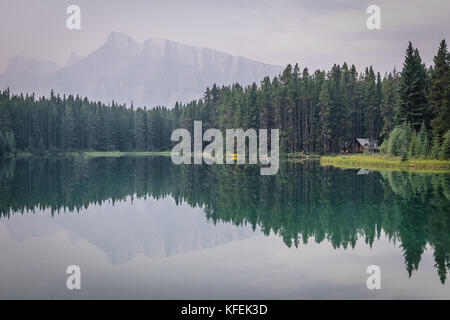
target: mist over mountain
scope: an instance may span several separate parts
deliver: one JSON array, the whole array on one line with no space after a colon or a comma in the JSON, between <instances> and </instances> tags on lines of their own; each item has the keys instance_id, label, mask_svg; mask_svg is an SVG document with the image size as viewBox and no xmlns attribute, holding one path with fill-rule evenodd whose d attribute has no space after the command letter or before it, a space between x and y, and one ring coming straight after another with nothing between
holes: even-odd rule
<instances>
[{"instance_id":1,"label":"mist over mountain","mask_svg":"<svg viewBox=\"0 0 450 320\"><path fill-rule=\"evenodd\" d=\"M8 85L13 93L25 92L48 96L51 89L60 94L76 94L107 103L113 100L117 102L150 107L164 104L170 108L178 101L185 102L201 98L206 88L214 84L227 85L237 82L243 85L261 81L265 76L273 77L282 71L282 67L270 65L206 48L196 47L160 39L149 39L142 43L137 42L123 33L112 32L103 45L85 57L74 55L70 57L67 64L62 68L53 63L20 57L13 58L4 73L0 75L0 86L5 89Z\"/></svg>"},{"instance_id":2,"label":"mist over mountain","mask_svg":"<svg viewBox=\"0 0 450 320\"><path fill-rule=\"evenodd\" d=\"M83 57L73 52L72 52L67 60L66 64L65 65L65 66L69 66L77 62L83 58Z\"/></svg>"},{"instance_id":3,"label":"mist over mountain","mask_svg":"<svg viewBox=\"0 0 450 320\"><path fill-rule=\"evenodd\" d=\"M62 69L60 66L53 62L49 61L34 59L29 59L21 55L17 55L11 59L5 71L0 76L0 88L2 90L8 87L15 93L27 92L45 93L46 89L45 82L43 81L47 76L55 73Z\"/></svg>"}]
</instances>

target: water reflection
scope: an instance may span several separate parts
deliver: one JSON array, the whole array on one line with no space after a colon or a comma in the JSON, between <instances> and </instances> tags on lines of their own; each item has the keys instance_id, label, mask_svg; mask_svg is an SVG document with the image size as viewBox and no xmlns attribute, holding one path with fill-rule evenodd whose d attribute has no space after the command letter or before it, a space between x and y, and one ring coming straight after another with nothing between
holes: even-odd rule
<instances>
[{"instance_id":1,"label":"water reflection","mask_svg":"<svg viewBox=\"0 0 450 320\"><path fill-rule=\"evenodd\" d=\"M180 218L186 205L202 212L203 218L211 222L203 234L208 234L210 240L216 232L229 236L205 242L202 246L208 247L231 239L250 236L250 230L260 230L266 235L272 232L280 236L288 247L305 244L312 240L318 243L329 240L335 249L353 247L361 237L370 248L381 236L401 245L406 270L410 276L417 269L427 245L433 250L436 271L441 282L445 283L450 267L450 174L416 174L404 172L368 172L357 174L359 170L343 170L323 167L313 162L304 163L284 162L276 176L261 176L256 166L210 166L204 165L174 166L168 157L122 157L118 158L66 159L3 159L0 168L0 213L5 219L14 214L37 209L48 210L51 215L76 212L84 208L96 206L96 212L109 205L116 208L122 204L123 219L115 223L117 229L109 234L119 234L115 242L104 243L100 234L97 243L104 251L118 249L126 243L126 249L108 255L113 262L122 263L141 250L149 256L176 252L177 244L185 242L183 234L187 221L195 221L194 216ZM180 208L180 213L167 220L163 210L158 214L149 215L144 223L129 202L149 197L159 201L170 197ZM84 223L78 226L78 232L91 239L97 225L108 225L107 214L83 219ZM163 223L168 232L161 233L162 245L151 248L156 243L153 226ZM238 231L219 232L216 225L226 222L242 228ZM73 218L60 222L66 227L76 230L77 226ZM171 240L174 246L161 254L161 247L166 247ZM191 223L191 230L198 230L201 224ZM154 204L144 209L151 211ZM131 242L139 249L132 249ZM127 227L129 221L136 221ZM91 235L87 231L91 225ZM136 225L141 227L137 232Z\"/></svg>"}]
</instances>

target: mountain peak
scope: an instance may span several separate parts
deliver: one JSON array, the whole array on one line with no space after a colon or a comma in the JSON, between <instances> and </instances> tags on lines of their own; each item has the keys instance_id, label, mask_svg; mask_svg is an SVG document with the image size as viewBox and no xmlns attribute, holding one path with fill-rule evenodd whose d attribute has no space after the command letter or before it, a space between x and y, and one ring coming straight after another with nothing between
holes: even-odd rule
<instances>
[{"instance_id":1,"label":"mountain peak","mask_svg":"<svg viewBox=\"0 0 450 320\"><path fill-rule=\"evenodd\" d=\"M83 57L74 52L72 52L69 57L66 63L66 66L69 66L75 63L83 58Z\"/></svg>"},{"instance_id":2,"label":"mountain peak","mask_svg":"<svg viewBox=\"0 0 450 320\"><path fill-rule=\"evenodd\" d=\"M112 48L117 51L122 53L134 55L140 51L141 47L136 41L126 34L114 31L109 34L106 43L103 45L109 49Z\"/></svg>"},{"instance_id":3,"label":"mountain peak","mask_svg":"<svg viewBox=\"0 0 450 320\"><path fill-rule=\"evenodd\" d=\"M114 31L110 33L109 34L107 38L107 42L112 43L136 43L136 41L129 36L123 33L115 31Z\"/></svg>"},{"instance_id":4,"label":"mountain peak","mask_svg":"<svg viewBox=\"0 0 450 320\"><path fill-rule=\"evenodd\" d=\"M17 55L10 59L4 74L9 75L15 77L19 76L34 77L40 77L58 71L61 67L55 63L50 61L35 59L31 59L26 57L22 55Z\"/></svg>"},{"instance_id":5,"label":"mountain peak","mask_svg":"<svg viewBox=\"0 0 450 320\"><path fill-rule=\"evenodd\" d=\"M71 55L68 62L62 69L51 63L19 57L15 58L16 62L0 78L0 87L9 86L17 92L34 92L40 95L46 95L52 89L60 94L76 94L107 103L113 100L120 103L133 101L135 106L150 106L164 105L170 107L177 101L186 102L202 97L205 89L214 85L228 85L237 82L244 86L261 80L266 76L273 77L282 71L282 67L269 65L211 49L194 46L157 38L149 38L141 44L122 32L111 32L102 46L80 59L75 53Z\"/></svg>"},{"instance_id":6,"label":"mountain peak","mask_svg":"<svg viewBox=\"0 0 450 320\"><path fill-rule=\"evenodd\" d=\"M9 62L10 64L23 61L28 61L32 59L29 59L20 54L19 54L17 55L16 55L9 60Z\"/></svg>"}]
</instances>

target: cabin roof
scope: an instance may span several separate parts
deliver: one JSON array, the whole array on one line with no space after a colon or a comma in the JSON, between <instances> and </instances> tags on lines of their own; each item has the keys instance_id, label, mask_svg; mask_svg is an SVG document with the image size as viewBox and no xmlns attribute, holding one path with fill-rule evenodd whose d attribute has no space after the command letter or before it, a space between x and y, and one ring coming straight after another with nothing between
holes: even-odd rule
<instances>
[{"instance_id":1,"label":"cabin roof","mask_svg":"<svg viewBox=\"0 0 450 320\"><path fill-rule=\"evenodd\" d=\"M358 144L365 148L374 147L372 148L378 149L379 147L376 140L372 140L364 138L357 138L351 143L345 142L343 147L341 148L343 149L348 148L352 148L356 145Z\"/></svg>"},{"instance_id":2,"label":"cabin roof","mask_svg":"<svg viewBox=\"0 0 450 320\"><path fill-rule=\"evenodd\" d=\"M362 138L358 138L356 139L361 146L365 147L370 145L370 141L371 140Z\"/></svg>"},{"instance_id":3,"label":"cabin roof","mask_svg":"<svg viewBox=\"0 0 450 320\"><path fill-rule=\"evenodd\" d=\"M364 175L369 174L369 170L361 168L357 173L357 175Z\"/></svg>"},{"instance_id":4,"label":"cabin roof","mask_svg":"<svg viewBox=\"0 0 450 320\"><path fill-rule=\"evenodd\" d=\"M378 150L379 147L376 140L372 140L363 138L357 138L356 140L362 147L367 148L371 147L375 149L376 150Z\"/></svg>"}]
</instances>

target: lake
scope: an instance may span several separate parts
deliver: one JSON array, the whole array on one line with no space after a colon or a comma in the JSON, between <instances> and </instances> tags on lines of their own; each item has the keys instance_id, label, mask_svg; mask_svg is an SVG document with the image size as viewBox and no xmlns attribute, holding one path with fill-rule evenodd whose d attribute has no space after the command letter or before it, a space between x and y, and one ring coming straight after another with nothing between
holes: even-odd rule
<instances>
[{"instance_id":1,"label":"lake","mask_svg":"<svg viewBox=\"0 0 450 320\"><path fill-rule=\"evenodd\" d=\"M174 165L168 156L138 156L133 157L62 158L56 159L34 158L0 159L0 298L77 299L288 299L319 298L339 299L422 298L450 298L449 272L450 266L450 173L381 172L323 167L316 161L281 161L278 175L261 177L258 165ZM81 270L81 290L68 290L66 267L77 264ZM369 276L366 269L373 264L380 267L381 289L369 290L366 283Z\"/></svg>"}]
</instances>

